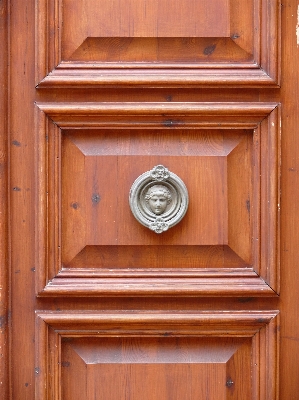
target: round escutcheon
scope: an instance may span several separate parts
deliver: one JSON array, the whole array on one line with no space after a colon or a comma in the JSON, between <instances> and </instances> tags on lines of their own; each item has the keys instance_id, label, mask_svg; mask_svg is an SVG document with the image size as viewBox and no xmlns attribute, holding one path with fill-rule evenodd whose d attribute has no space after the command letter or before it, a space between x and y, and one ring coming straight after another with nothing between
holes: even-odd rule
<instances>
[{"instance_id":1,"label":"round escutcheon","mask_svg":"<svg viewBox=\"0 0 299 400\"><path fill-rule=\"evenodd\" d=\"M133 184L130 191L129 200L131 210L135 218L143 225L159 234L165 231L179 223L187 212L189 199L188 195L188 191L183 181L175 174L170 171L163 165L157 165L151 170L144 173L137 178Z\"/></svg>"}]
</instances>

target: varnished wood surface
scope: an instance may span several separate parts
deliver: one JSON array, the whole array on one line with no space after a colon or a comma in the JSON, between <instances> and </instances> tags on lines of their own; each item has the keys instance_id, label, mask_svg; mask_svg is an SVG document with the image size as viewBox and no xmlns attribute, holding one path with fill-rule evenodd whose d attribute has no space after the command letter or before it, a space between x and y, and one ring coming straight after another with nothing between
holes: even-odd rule
<instances>
[{"instance_id":1,"label":"varnished wood surface","mask_svg":"<svg viewBox=\"0 0 299 400\"><path fill-rule=\"evenodd\" d=\"M210 399L216 399L217 394L222 398L239 398L246 393L246 398L275 398L276 390L274 383L277 372L277 360L275 356L278 343L277 329L278 319L277 312L256 311L250 312L204 312L164 313L160 311L155 313L130 312L106 313L38 313L36 323L36 351L39 368L36 390L40 398L46 396L46 388L50 386L52 396L59 398L62 390L65 397L77 396L74 389L79 372L87 399L97 396L103 397L106 388L101 385L101 377L105 374L105 386L109 388L109 398L114 399L120 397L137 399L140 397L141 381L148 386L146 396L151 396L150 380L155 391L158 382L165 399L173 398L176 394L171 391L172 386L177 384L177 392L187 399L205 395ZM61 364L64 381L59 385L59 372L55 364ZM226 371L219 372L219 362L226 365ZM48 349L50 350L52 362L48 364ZM193 374L197 375L197 385L194 385ZM186 387L192 387L192 394L186 392ZM128 392L121 382L127 381ZM188 364L188 368L182 368L181 364ZM202 365L199 372L197 361ZM143 370L145 374L144 378L140 374ZM112 382L118 382L115 388ZM171 364L176 360L176 366ZM204 376L204 381L198 378ZM157 368L152 368L155 363Z\"/></svg>"},{"instance_id":2,"label":"varnished wood surface","mask_svg":"<svg viewBox=\"0 0 299 400\"><path fill-rule=\"evenodd\" d=\"M206 103L138 103L62 103L56 104L38 103L36 109L38 175L40 207L36 243L37 262L41 267L37 273L38 292L41 296L58 293L77 294L87 291L85 296L112 293L125 295L123 288L127 287L130 294L143 295L147 293L171 294L171 290L177 294L223 295L231 293L247 296L250 292L267 296L271 293L264 280L271 285L274 294L279 291L278 210L277 201L279 194L280 146L279 105L272 103ZM103 281L104 285L98 285L99 281L94 279L98 269L86 271L87 280L69 281L63 280L68 276L60 270L68 266L80 254L86 253L85 246L121 245L143 245L160 245L202 245L228 245L241 261L240 267L247 264L263 279L256 276L245 285L232 277L231 285L226 277L214 284L208 278L196 281L196 271L193 263L195 277L182 286L168 274L164 282L150 281L146 269L144 274L145 280L131 280ZM154 236L135 221L124 201L127 197L132 183L138 175L162 162L182 177L189 188L192 203L187 215L179 226L161 236ZM136 258L129 270L138 267ZM196 171L206 171L197 176ZM215 266L210 259L210 269ZM49 288L44 288L50 278ZM62 291L64 283L68 290ZM84 257L81 262L90 262ZM140 130L140 125L148 131ZM189 232L186 226L193 227ZM181 162L177 165L178 156Z\"/></svg>"},{"instance_id":3,"label":"varnished wood surface","mask_svg":"<svg viewBox=\"0 0 299 400\"><path fill-rule=\"evenodd\" d=\"M262 29L263 42L261 56L264 70L248 68L248 63L234 70L219 68L206 72L188 68L178 71L163 67L152 72L149 65L144 69L133 68L123 71L112 65L116 72L103 68L81 68L86 64L63 63L48 75L61 61L57 33L49 45L46 33L39 42L37 78L34 69L36 43L34 35L35 2L12 0L6 9L7 2L2 2L3 16L10 14L10 77L6 72L8 48L5 24L0 31L4 51L1 58L1 85L6 85L1 102L1 127L6 132L11 149L8 155L6 149L6 135L1 142L1 194L1 258L1 317L12 316L9 355L7 343L8 326L4 320L4 333L0 338L1 352L1 376L0 398L6 400L59 399L61 376L65 399L72 395L71 388L81 369L75 365L72 375L68 375L66 364L58 368L60 337L53 331L60 325L73 334L74 319L88 315L75 335L88 334L83 344L87 347L90 325L100 328L95 322L98 309L107 314L107 335L117 334L120 321L115 314L136 313L136 319L142 320L137 332L141 337L146 325L139 314L151 314L153 310L158 315L196 312L200 310L208 314L207 321L213 322L213 315L217 314L227 330L232 326L234 312L247 315L247 321L241 318L239 324L240 329L264 326L257 335L251 356L253 361L259 359L260 365L250 390L244 382L246 398L296 400L299 392L298 379L299 372L298 263L298 188L299 182L298 147L298 116L297 93L299 89L299 78L297 68L299 61L296 39L297 2L290 0L279 6L282 10L282 87L273 89L279 79L279 43L271 38L279 28L279 22L270 29L268 21L278 18L278 2L262 1ZM147 294L141 298L117 296L86 298L82 289L79 298L66 297L67 282L75 287L79 279L85 279L93 270L77 271L75 277L70 269L61 272L62 276L54 279L53 284L61 287L54 296L36 298L35 278L46 255L41 251L37 254L35 242L44 244L46 232L40 230L38 213L45 213L46 202L40 207L39 187L44 184L38 180L45 172L33 169L45 155L44 142L40 143L39 132L46 124L34 125L33 101L55 111L52 116L56 124L61 124L61 115L65 114L65 104L75 103L97 102L125 104L135 104L135 110L153 102L171 104L166 114L183 114L178 103L201 102L282 103L281 203L278 196L277 170L270 180L274 179L272 197L281 208L281 233L271 224L276 208L272 208L264 222L264 233L270 232L268 243L278 243L267 252L263 247L260 253L266 262L259 273L265 279L268 290L272 292L268 285L279 288L279 269L272 270L269 266L281 251L280 296L263 297L258 294L253 299L251 288L242 274L237 280L241 287L244 282L246 296L237 292L231 297L220 297L214 292L211 297L183 297L161 295L154 298ZM57 10L57 2L48 2L51 10L45 11L45 2L38 2L41 12L37 24L38 31ZM42 291L49 278L60 274L57 264L53 263L37 280L37 285ZM81 108L80 119L74 111L64 127L72 120L78 129L86 110ZM245 349L234 365L240 371L242 360L249 357L249 351ZM271 170L278 165L276 156L266 161L265 170ZM278 339L280 344L279 378L276 382L277 344ZM7 113L5 102L7 91L10 95L8 129L5 117ZM234 398L233 390L227 387L226 393L213 398ZM275 314L278 309L282 326L274 324L270 316ZM9 219L7 219L7 178L9 178ZM161 334L167 333L170 320L166 318ZM268 197L264 197L263 210L267 212ZM54 237L51 245L53 250L60 237ZM268 122L271 128L278 121L276 117ZM127 328L133 327L131 318L127 317ZM35 338L35 312L37 312L37 334ZM45 387L46 375L51 381L51 386ZM44 79L37 92L33 86ZM6 155L10 162L9 175L6 166ZM95 288L95 281L91 281L88 290ZM7 262L7 251L11 257L11 267ZM63 342L63 352L71 344ZM229 107L223 113L229 120ZM36 158L36 146L40 151L40 158ZM54 374L45 375L45 367ZM227 314L231 316L229 322L224 321ZM99 271L95 279L103 279ZM53 32L53 23L46 27ZM35 390L35 378L40 382ZM233 337L236 341L238 334L235 330ZM83 398L87 393L80 389ZM93 84L102 89L92 89ZM226 339L220 338L224 347ZM217 88L222 79L223 87ZM161 124L158 118L153 124ZM123 281L123 294L126 288ZM219 270L215 274L219 279Z\"/></svg>"},{"instance_id":4,"label":"varnished wood surface","mask_svg":"<svg viewBox=\"0 0 299 400\"><path fill-rule=\"evenodd\" d=\"M0 37L0 42L4 45L1 52L0 63L0 157L0 249L0 399L5 400L9 398L9 378L10 374L9 355L9 340L10 314L9 291L9 242L8 227L9 223L8 218L8 174L9 168L8 166L9 154L8 150L9 146L7 133L9 128L8 121L8 50L7 44L8 42L8 21L6 17L8 13L7 1L0 3Z\"/></svg>"},{"instance_id":5,"label":"varnished wood surface","mask_svg":"<svg viewBox=\"0 0 299 400\"><path fill-rule=\"evenodd\" d=\"M185 65L202 64L209 59L216 63L224 62L225 63L232 59L249 65L253 60L253 55L247 52L239 46L233 39L226 37L216 37L212 38L202 37L183 38L179 37L167 38L166 37L160 38L131 38L125 37L98 38L88 38L70 55L69 60L75 62L76 60L90 62L90 60L101 60L105 62L113 63L115 68L117 62L121 62L132 68L133 63L141 68L147 63L154 62L158 64L161 69L162 65L166 67L172 64L179 62Z\"/></svg>"},{"instance_id":6,"label":"varnished wood surface","mask_svg":"<svg viewBox=\"0 0 299 400\"><path fill-rule=\"evenodd\" d=\"M41 0L37 2L36 32L43 32L37 39L37 56L36 83L41 87L66 87L70 85L78 87L108 86L141 87L190 87L223 85L237 87L276 86L280 81L279 59L280 55L280 8L278 3L265 1L257 5L254 0L223 1L180 2L174 1L169 5L166 1L138 2L133 1L116 3L108 0L103 3L103 14L99 14L96 3L90 2L87 7L84 3L67 0L63 3L57 0L50 3ZM195 55L187 60L180 54L181 40L187 38L205 38L205 46L191 48ZM156 58L156 51L153 59L147 61L152 49L144 53L148 41L158 40L157 50L164 45L164 58ZM132 57L128 39L138 40L141 48L134 52ZM164 39L172 39L174 34L176 38L171 43L172 59L167 58L167 47ZM101 51L103 42L107 37L110 41L109 52ZM126 4L119 18L114 15L122 4ZM192 24L194 17L189 15L193 6L198 24ZM114 68L113 74L102 61L110 62L109 68ZM175 18L170 18L177 10L180 4L180 11ZM115 19L119 21L113 26L107 22ZM115 63L113 47L116 52L117 61ZM129 61L126 65L118 65L122 62ZM98 22L104 17L105 24ZM192 21L186 25L185 18ZM196 13L200 8L203 12ZM205 34L198 34L204 30Z\"/></svg>"},{"instance_id":7,"label":"varnished wood surface","mask_svg":"<svg viewBox=\"0 0 299 400\"><path fill-rule=\"evenodd\" d=\"M136 37L140 38L155 37L217 37L228 36L230 32L229 19L229 9L227 1L209 0L181 2L180 0L173 0L171 4L166 0L153 0L149 3L145 0L136 1L132 0L121 0L117 2L108 0L102 0L100 9L96 3L91 3L88 7L83 3L70 0L65 0L62 18L65 26L62 39L63 55L73 52L67 48L71 45L76 49L87 36L94 37ZM216 12L221 12L222 18L217 25L212 23ZM122 9L120 23L115 23L115 17L120 9ZM250 1L248 7L250 14Z\"/></svg>"},{"instance_id":8,"label":"varnished wood surface","mask_svg":"<svg viewBox=\"0 0 299 400\"><path fill-rule=\"evenodd\" d=\"M299 145L298 128L299 120L297 95L299 86L299 76L297 66L299 62L298 45L294 29L297 23L294 17L298 10L298 5L293 1L287 1L282 7L284 17L282 21L283 37L282 70L284 70L285 76L281 89L281 100L286 110L282 115L282 153L281 188L282 192L281 203L281 263L282 267L281 274L281 308L283 317L281 325L280 380L280 398L294 400L298 397L299 389L298 379L292 378L299 375L299 321L298 317L299 301L298 285L299 281L298 250L299 240L298 232L299 210L297 201L299 194L299 172L298 153Z\"/></svg>"}]
</instances>

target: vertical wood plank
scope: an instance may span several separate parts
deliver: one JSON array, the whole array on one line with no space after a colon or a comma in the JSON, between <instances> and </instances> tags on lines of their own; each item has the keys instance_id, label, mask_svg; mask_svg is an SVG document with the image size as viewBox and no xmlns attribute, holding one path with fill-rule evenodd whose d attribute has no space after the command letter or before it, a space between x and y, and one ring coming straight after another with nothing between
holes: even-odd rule
<instances>
[{"instance_id":1,"label":"vertical wood plank","mask_svg":"<svg viewBox=\"0 0 299 400\"><path fill-rule=\"evenodd\" d=\"M0 1L0 40L1 46L0 69L0 235L1 239L0 252L0 400L7 400L9 397L9 305L9 270L8 247L8 104L9 84L8 78L9 74L8 69L8 13L9 1Z\"/></svg>"},{"instance_id":2,"label":"vertical wood plank","mask_svg":"<svg viewBox=\"0 0 299 400\"><path fill-rule=\"evenodd\" d=\"M299 320L298 316L299 304L299 293L298 289L299 277L299 259L298 255L299 241L298 229L299 225L299 122L298 102L299 82L298 64L299 66L298 5L297 0L288 0L282 3L282 66L283 76L281 89L282 115L282 135L281 216L281 288L280 296L281 300L281 340L280 363L280 399L297 400L299 391Z\"/></svg>"},{"instance_id":3,"label":"vertical wood plank","mask_svg":"<svg viewBox=\"0 0 299 400\"><path fill-rule=\"evenodd\" d=\"M34 23L35 2L11 0L10 15L10 63L11 67L10 84L10 132L12 143L20 143L11 147L10 156L13 161L10 165L10 182L9 189L11 213L10 217L11 259L11 290L12 294L11 303L12 320L11 337L11 399L33 400L35 371L34 358L34 334L35 318L34 314L35 306L35 269L39 267L35 265L35 253L34 236L36 219L35 196L36 189L35 182L34 159L35 138L34 131L34 102L35 88L33 83L35 78L34 63L35 48Z\"/></svg>"}]
</instances>

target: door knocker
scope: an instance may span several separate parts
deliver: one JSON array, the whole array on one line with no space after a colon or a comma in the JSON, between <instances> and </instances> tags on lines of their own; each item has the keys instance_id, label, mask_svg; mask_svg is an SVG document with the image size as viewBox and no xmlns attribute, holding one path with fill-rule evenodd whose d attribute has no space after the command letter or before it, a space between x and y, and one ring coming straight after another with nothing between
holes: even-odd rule
<instances>
[{"instance_id":1,"label":"door knocker","mask_svg":"<svg viewBox=\"0 0 299 400\"><path fill-rule=\"evenodd\" d=\"M175 174L162 165L157 165L151 170L144 173L137 178L133 184L130 191L129 200L131 210L135 218L143 225L157 233L162 233L180 222L186 213L188 206L188 191L183 181Z\"/></svg>"}]
</instances>

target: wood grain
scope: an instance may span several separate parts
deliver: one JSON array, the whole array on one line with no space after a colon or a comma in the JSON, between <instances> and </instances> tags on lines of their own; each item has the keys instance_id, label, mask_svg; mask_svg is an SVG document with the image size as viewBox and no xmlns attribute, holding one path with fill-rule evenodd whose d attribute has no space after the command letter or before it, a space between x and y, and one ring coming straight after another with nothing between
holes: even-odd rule
<instances>
[{"instance_id":1,"label":"wood grain","mask_svg":"<svg viewBox=\"0 0 299 400\"><path fill-rule=\"evenodd\" d=\"M169 346L170 361L188 354L188 342L198 350L202 342L208 361L224 355L234 344L239 344L225 367L190 363L200 384L200 373L207 379L202 383L202 393L182 363L159 366L159 377L152 364L143 362L148 372L147 388L153 383L150 378L160 382L161 392L167 398L167 391L176 390L184 400L184 381L190 379L197 397L271 400L298 400L299 319L298 319L298 63L299 63L296 32L298 4L292 0L283 3L265 0L231 0L226 6L226 16L231 20L226 37L112 37L107 28L101 37L88 32L88 26L98 29L96 17L91 22L75 12L84 2L70 0L37 1L6 0L0 3L0 39L2 44L0 67L0 273L1 323L4 315L4 334L0 336L0 400L38 400L93 397L98 379L97 367L104 373L104 367L86 363L78 356L79 346L88 360L97 355L96 361L101 363L105 343L111 360L114 353L113 341L124 343L125 350L118 354L117 363L109 362L109 389L119 395L120 389L110 383L118 367L126 382L116 375L123 388L140 391L142 386L135 376L144 372L134 359L147 361L143 351L150 345L153 354L162 356L162 348ZM233 236L239 235L234 243L235 253L250 261L237 267L230 256L231 268L222 267L217 254L216 269L208 266L209 250L201 260L203 268L193 268L190 261L187 268L178 268L181 250L174 249L176 266L168 258L166 269L160 263L169 257L169 247L159 260L157 246L150 260L156 268L149 268L147 258L150 251L149 245L142 257L140 252L106 245L103 251L107 262L99 268L98 246L84 247L70 264L62 265L62 181L63 138L78 137L84 157L225 157L216 131L230 132L235 137L243 130L253 139L245 154L238 147L233 155L233 168L239 177L230 182L233 190L229 195L233 205L229 211L239 226ZM67 160L68 169L81 173L75 160ZM216 394L210 383L227 378ZM93 244L99 239L95 229L90 233L84 228ZM213 15L214 25L221 24L221 13ZM125 135L131 138L131 147L122 145ZM130 268L132 256L142 267ZM163 152L159 150L158 136L163 135ZM90 162L89 171L97 170L97 161ZM192 27L184 21L184 30L190 33ZM154 26L137 28L147 33ZM94 1L85 1L86 6L96 7ZM87 210L91 221L96 209ZM130 354L121 364L119 355ZM153 142L150 139L153 131L159 132ZM116 145L112 134L119 136L120 143ZM252 233L252 243L244 231ZM204 146L194 140L200 136ZM252 193L246 193L245 187L250 186ZM279 141L281 127L281 159ZM62 23L68 23L68 33ZM280 34L282 34L282 49L280 49Z\"/></svg>"},{"instance_id":2,"label":"wood grain","mask_svg":"<svg viewBox=\"0 0 299 400\"><path fill-rule=\"evenodd\" d=\"M73 286L75 274L69 282L61 269L70 267L74 261L79 269L78 261L86 262L89 254L99 254L97 250L85 250L86 246L148 246L211 246L229 245L240 261L239 268L252 267L258 274L248 287L241 286L241 281L232 280L229 285L226 276L215 286L211 286L207 276L201 281L195 279L176 292L182 294L190 289L190 294L207 292L214 295L219 289L222 294L231 290L245 296L250 290L267 295L271 293L262 280L270 281L274 292L278 290L278 212L277 201L279 194L278 178L279 174L279 111L274 103L189 103L187 107L182 103L145 103L141 106L135 103L121 103L48 104L40 103L37 108L38 126L45 130L44 135L48 137L48 154L48 161L40 159L40 198L43 204L48 204L48 218L46 222L41 210L36 253L44 257L44 270L38 271L37 292L41 295L61 293L64 278L68 296L72 290L80 296L88 288L90 295L107 293L110 280L96 289L89 290L95 282L93 273L102 268L101 260L97 269L85 268L87 281L80 279L80 288ZM130 188L137 176L162 162L180 176L188 186L191 201L188 213L177 229L168 232L162 237L157 237L137 222L131 214L126 201ZM165 260L168 267L164 269L168 280L151 288L147 268L157 268L153 264L144 269L145 281L130 281L130 294L136 287L136 293L142 294L158 292L170 295L175 286L166 271L174 266ZM49 252L43 256L43 247L40 241L45 223L48 227ZM119 295L123 293L122 286L125 281L120 280L109 288ZM272 259L259 256L261 244L264 254L271 254ZM237 268L228 258L224 268ZM155 125L154 119L160 120L161 116L169 122ZM206 265L204 252L203 263L197 264L215 269L216 264ZM193 261L184 267L196 269ZM129 268L136 270L137 264L132 263ZM146 127L145 131L140 130L140 124ZM45 288L51 278L51 287ZM49 178L48 184L45 179L44 172ZM261 226L260 219L266 222ZM141 282L147 287L144 291ZM266 197L266 203L260 203ZM182 162L177 163L178 156Z\"/></svg>"},{"instance_id":3,"label":"wood grain","mask_svg":"<svg viewBox=\"0 0 299 400\"><path fill-rule=\"evenodd\" d=\"M63 398L79 399L76 382L80 375L86 398L92 398L95 393L97 398L104 399L108 390L112 399L125 398L129 397L139 399L140 397L150 399L159 397L176 399L183 398L205 397L208 392L210 399L226 399L227 383L229 378L234 380L234 398L246 394L249 399L252 394L250 380L243 378L250 370L250 362L251 340L242 338L183 338L179 337L145 338L104 338L77 338L62 341L62 374L61 378ZM94 379L87 379L90 375Z\"/></svg>"},{"instance_id":4,"label":"wood grain","mask_svg":"<svg viewBox=\"0 0 299 400\"><path fill-rule=\"evenodd\" d=\"M229 36L229 13L228 0L204 0L200 2L193 0L185 1L173 0L171 4L166 0L141 0L137 2L133 0L102 0L100 9L97 3L93 2L85 3L81 1L63 0L63 17L64 25L62 42L67 45L71 43L82 42L82 38L88 37L208 37ZM222 15L221 21L215 25L215 15L219 11ZM77 31L73 27L80 27ZM73 38L80 36L79 40Z\"/></svg>"},{"instance_id":5,"label":"wood grain","mask_svg":"<svg viewBox=\"0 0 299 400\"><path fill-rule=\"evenodd\" d=\"M276 358L277 338L275 331L278 321L276 312L255 312L213 313L117 313L113 314L101 313L91 314L85 313L63 314L51 313L39 313L36 320L37 331L36 344L38 357L37 362L41 371L36 380L36 391L42 400L55 395L59 397L62 389L63 398L76 398L75 384L80 373L87 398L93 398L96 392L101 399L108 390L113 399L125 395L137 400L140 396L140 375L146 375L142 380L143 388L148 387L148 395L159 388L165 399L179 393L187 399L209 392L209 399L216 399L218 393L222 399L229 398L237 399L246 392L246 398L260 398L261 392L266 394L267 399L275 398L277 392L275 387L277 368ZM45 344L49 346L52 358L61 365L61 370L48 363ZM185 383L186 379L191 392L187 396ZM207 378L197 383L198 375ZM244 378L247 374L253 377L249 380ZM104 380L100 385L99 374ZM225 370L221 369L221 364L226 366ZM223 383L219 387L219 378ZM176 390L173 394L173 384Z\"/></svg>"},{"instance_id":6,"label":"wood grain","mask_svg":"<svg viewBox=\"0 0 299 400\"><path fill-rule=\"evenodd\" d=\"M177 157L171 156L158 157L145 155L139 156L122 156L84 157L68 140L68 147L63 155L62 184L63 184L61 217L64 222L61 227L62 231L62 262L70 262L85 245L215 245L227 245L227 202L225 180L225 157L187 157L181 156L179 166ZM136 221L128 206L128 199L131 187L137 176L162 163L171 171L180 177L188 188L190 203L187 214L177 227L168 231L163 235L153 235L151 231ZM75 163L76 167L71 166L70 162ZM190 169L195 172L191 176Z\"/></svg>"},{"instance_id":7,"label":"wood grain","mask_svg":"<svg viewBox=\"0 0 299 400\"><path fill-rule=\"evenodd\" d=\"M235 68L233 72L228 68L222 68L221 64L215 64L215 70L204 69L200 65L197 69L192 65L187 65L186 69L164 68L150 68L150 65L141 66L137 64L135 68L119 69L117 64L108 70L105 65L97 69L85 63L82 63L82 69L78 64L62 63L56 69L52 71L37 83L39 88L70 88L74 87L79 88L90 89L95 87L112 88L116 86L120 88L131 88L142 87L151 88L155 87L162 88L202 88L209 87L213 88L221 86L228 88L236 88L277 87L277 82L264 71L255 67L251 69L248 64L244 64L244 68Z\"/></svg>"},{"instance_id":8,"label":"wood grain","mask_svg":"<svg viewBox=\"0 0 299 400\"><path fill-rule=\"evenodd\" d=\"M35 354L30 349L32 345L34 325L34 311L35 271L38 267L35 263L35 245L32 239L35 235L35 215L36 193L35 170L30 167L36 162L34 149L36 144L36 132L34 128L34 112L32 106L34 104L35 88L29 83L34 81L34 71L32 60L27 56L34 54L35 47L33 30L34 24L34 4L30 2L24 2L24 10L10 0L9 15L10 36L9 41L9 83L10 87L9 104L10 125L9 130L11 140L9 174L10 242L9 247L11 264L10 277L10 293L14 292L17 296L11 296L10 309L13 321L10 332L10 399L19 398L26 400L33 399L32 388L35 379L34 364ZM18 240L22 240L22 245L17 245ZM22 360L17 359L22 353ZM28 135L30 129L32 134Z\"/></svg>"},{"instance_id":9,"label":"wood grain","mask_svg":"<svg viewBox=\"0 0 299 400\"><path fill-rule=\"evenodd\" d=\"M145 64L155 63L161 68L162 64L165 67L172 65L179 64L186 67L189 64L194 66L210 62L228 64L239 62L243 64L249 64L253 62L254 56L239 46L236 41L229 37L191 37L183 38L177 37L169 38L165 37L161 38L150 37L142 38L112 37L108 38L96 37L89 37L67 58L72 62L81 64L83 62L90 63L91 61L111 64L121 63L129 67L133 65L141 67Z\"/></svg>"},{"instance_id":10,"label":"wood grain","mask_svg":"<svg viewBox=\"0 0 299 400\"><path fill-rule=\"evenodd\" d=\"M194 269L209 268L243 268L251 267L227 246L177 246L173 245L129 246L112 245L110 246L85 246L82 251L75 256L69 263L64 263L64 268L89 269L114 270L118 273L119 269L135 271L148 269L157 273L161 270L171 269L172 274L179 273L185 273L181 270Z\"/></svg>"},{"instance_id":11,"label":"wood grain","mask_svg":"<svg viewBox=\"0 0 299 400\"><path fill-rule=\"evenodd\" d=\"M251 133L251 136L243 137L243 140L228 154L227 161L227 181L226 188L227 192L228 234L228 245L234 251L244 260L249 263L253 264L253 258L258 250L252 238L254 228L258 230L258 214L252 211L251 207L253 195L259 191L259 186L252 185L254 174L258 174L258 171L254 172L255 166L252 161L254 157L254 148L253 137Z\"/></svg>"},{"instance_id":12,"label":"wood grain","mask_svg":"<svg viewBox=\"0 0 299 400\"><path fill-rule=\"evenodd\" d=\"M9 128L8 107L9 93L8 70L8 2L0 2L0 36L0 40L2 47L0 62L0 151L0 235L1 239L0 252L0 399L5 400L9 398L9 393L10 389L9 382L9 372L10 368L9 357L9 340L10 318L9 277L9 236L8 232L9 226L8 178L9 164Z\"/></svg>"},{"instance_id":13,"label":"wood grain","mask_svg":"<svg viewBox=\"0 0 299 400\"><path fill-rule=\"evenodd\" d=\"M44 0L39 0L37 6L37 47L42 49L37 52L37 68L36 83L41 87L63 86L74 85L83 87L120 85L129 86L188 86L216 85L254 87L258 85L276 86L279 82L280 28L280 9L277 2L263 2L261 9L258 0L251 0L200 2L181 2L173 1L170 6L163 1L143 2L125 2L105 1L100 11L93 1L88 2L67 0L48 3ZM197 47L193 48L187 59L181 57L181 37L200 39L214 38L200 51L205 58L198 57ZM146 43L157 40L157 49L164 46L170 36L175 38L171 45L172 53L171 58L167 57L167 51L158 60ZM127 48L130 41L122 41L127 38L133 38L134 46L139 41L140 45L134 48L133 58ZM115 60L112 49L118 47L115 54L125 54ZM105 42L107 37L110 42L109 51L104 54L107 49ZM122 3L127 4L120 14L118 9ZM108 24L112 17L114 24ZM116 43L122 43L122 50ZM153 54L153 58L149 59L149 54ZM89 72L85 71L89 63ZM99 23L103 18L106 23ZM222 19L216 18L221 14ZM149 51L144 52L146 46Z\"/></svg>"},{"instance_id":14,"label":"wood grain","mask_svg":"<svg viewBox=\"0 0 299 400\"><path fill-rule=\"evenodd\" d=\"M282 114L282 141L281 198L281 283L281 308L282 312L281 329L280 380L281 381L279 394L281 399L286 398L295 400L299 391L299 382L292 377L298 376L299 370L299 321L298 317L299 301L298 283L299 279L299 262L297 249L299 245L298 228L299 216L298 199L299 178L298 149L299 144L298 129L299 119L297 99L299 84L299 77L297 67L299 61L298 46L298 37L294 34L298 23L296 17L298 10L298 3L288 0L283 7L284 15L282 22L283 35L282 54L282 69L286 77L281 86L281 100L285 110Z\"/></svg>"},{"instance_id":15,"label":"wood grain","mask_svg":"<svg viewBox=\"0 0 299 400\"><path fill-rule=\"evenodd\" d=\"M198 277L194 274L190 279L189 277L177 278L169 277L169 271L164 271L164 276L158 274L154 277L147 278L146 273L139 278L131 277L93 278L93 271L89 271L82 276L62 272L38 292L39 297L69 297L73 296L80 297L132 297L136 296L141 297L147 296L154 297L182 297L207 296L216 297L235 296L248 298L248 296L257 297L275 297L275 292L259 277L254 272L248 279L247 272L239 273L236 277L231 273L227 276L216 273L217 279L209 276L210 271L205 275Z\"/></svg>"},{"instance_id":16,"label":"wood grain","mask_svg":"<svg viewBox=\"0 0 299 400\"><path fill-rule=\"evenodd\" d=\"M228 102L224 103L214 102L144 102L140 103L136 102L128 102L124 103L118 102L89 103L84 102L68 103L61 102L57 103L44 103L40 102L35 104L62 129L82 128L82 127L91 129L98 128L128 128L133 129L156 128L163 129L167 128L190 129L196 127L206 129L211 127L234 128L239 129L244 128L249 129L256 128L279 104L271 102L266 103L246 102Z\"/></svg>"}]
</instances>

